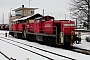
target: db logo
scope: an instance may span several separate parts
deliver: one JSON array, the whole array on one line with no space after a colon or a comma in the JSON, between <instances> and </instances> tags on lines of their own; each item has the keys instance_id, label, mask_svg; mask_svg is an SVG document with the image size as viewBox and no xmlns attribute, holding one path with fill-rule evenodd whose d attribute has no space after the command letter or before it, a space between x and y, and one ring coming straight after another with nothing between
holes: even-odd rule
<instances>
[{"instance_id":1,"label":"db logo","mask_svg":"<svg viewBox=\"0 0 90 60\"><path fill-rule=\"evenodd\" d=\"M51 25L49 24L45 24L45 27L51 27Z\"/></svg>"}]
</instances>

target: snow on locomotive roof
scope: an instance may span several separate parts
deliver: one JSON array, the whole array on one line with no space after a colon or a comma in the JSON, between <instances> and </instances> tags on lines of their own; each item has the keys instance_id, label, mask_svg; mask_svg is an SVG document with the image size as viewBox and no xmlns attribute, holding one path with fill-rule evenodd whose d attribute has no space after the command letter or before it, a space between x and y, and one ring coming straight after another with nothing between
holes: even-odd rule
<instances>
[{"instance_id":1,"label":"snow on locomotive roof","mask_svg":"<svg viewBox=\"0 0 90 60\"><path fill-rule=\"evenodd\" d=\"M43 17L38 17L36 18L34 19L36 20L41 19Z\"/></svg>"},{"instance_id":2,"label":"snow on locomotive roof","mask_svg":"<svg viewBox=\"0 0 90 60\"><path fill-rule=\"evenodd\" d=\"M20 19L16 19L14 20L12 21L14 22L19 20Z\"/></svg>"},{"instance_id":3,"label":"snow on locomotive roof","mask_svg":"<svg viewBox=\"0 0 90 60\"><path fill-rule=\"evenodd\" d=\"M34 19L38 17L42 17L44 16L38 13L36 14L35 14L28 18L29 19Z\"/></svg>"},{"instance_id":4,"label":"snow on locomotive roof","mask_svg":"<svg viewBox=\"0 0 90 60\"><path fill-rule=\"evenodd\" d=\"M36 20L41 19L43 18L48 17L51 19L56 19L52 16L47 15L49 16L44 16L35 18Z\"/></svg>"},{"instance_id":5,"label":"snow on locomotive roof","mask_svg":"<svg viewBox=\"0 0 90 60\"><path fill-rule=\"evenodd\" d=\"M13 20L15 23L15 21L19 21L31 19L38 19L48 17L46 16L44 16L38 13L30 16L29 16L18 19ZM52 19L54 19L54 17L52 16L47 16Z\"/></svg>"},{"instance_id":6,"label":"snow on locomotive roof","mask_svg":"<svg viewBox=\"0 0 90 60\"><path fill-rule=\"evenodd\" d=\"M26 17L21 18L18 20L26 20L28 18L32 16L28 16Z\"/></svg>"},{"instance_id":7,"label":"snow on locomotive roof","mask_svg":"<svg viewBox=\"0 0 90 60\"><path fill-rule=\"evenodd\" d=\"M29 16L21 18L18 20L23 20L34 19L38 17L42 17L42 15L38 13L30 16Z\"/></svg>"}]
</instances>

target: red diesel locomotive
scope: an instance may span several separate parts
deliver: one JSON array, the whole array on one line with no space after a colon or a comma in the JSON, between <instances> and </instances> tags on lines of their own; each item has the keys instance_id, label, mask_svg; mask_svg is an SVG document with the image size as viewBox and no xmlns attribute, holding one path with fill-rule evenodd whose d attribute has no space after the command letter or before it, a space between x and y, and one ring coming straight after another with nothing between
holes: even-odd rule
<instances>
[{"instance_id":1,"label":"red diesel locomotive","mask_svg":"<svg viewBox=\"0 0 90 60\"><path fill-rule=\"evenodd\" d=\"M74 21L70 20L54 20L54 17L50 16L43 16L39 14L34 15L29 17L26 17L19 19L14 20L14 23L12 23L11 28L10 32L9 30L10 35L14 36L12 37L23 38L35 41L39 41L43 42L47 44L54 45L68 45L70 46L71 44L72 46L75 41L79 41L81 40L81 36L80 32L77 36L77 34L75 34L75 25ZM35 20L30 20L33 19Z\"/></svg>"},{"instance_id":2,"label":"red diesel locomotive","mask_svg":"<svg viewBox=\"0 0 90 60\"><path fill-rule=\"evenodd\" d=\"M9 25L7 24L0 24L0 30L9 30Z\"/></svg>"}]
</instances>

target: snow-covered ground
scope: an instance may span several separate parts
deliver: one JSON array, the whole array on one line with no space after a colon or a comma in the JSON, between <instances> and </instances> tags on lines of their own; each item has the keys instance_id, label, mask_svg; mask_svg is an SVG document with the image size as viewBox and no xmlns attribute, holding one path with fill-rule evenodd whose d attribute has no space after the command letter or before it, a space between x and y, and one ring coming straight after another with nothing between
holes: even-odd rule
<instances>
[{"instance_id":1,"label":"snow-covered ground","mask_svg":"<svg viewBox=\"0 0 90 60\"><path fill-rule=\"evenodd\" d=\"M2 55L0 53L0 59L3 60L9 60L7 59Z\"/></svg>"},{"instance_id":2,"label":"snow-covered ground","mask_svg":"<svg viewBox=\"0 0 90 60\"><path fill-rule=\"evenodd\" d=\"M12 57L17 59L18 60L26 60L26 58L29 58L29 60L48 60L45 58L35 54L28 51L22 50L24 49L18 48L18 47L5 42L0 40L0 51L7 55L8 57ZM79 53L66 50L65 50L58 48L48 46L39 44L40 43L30 42L29 42L25 40L18 39L11 37L7 37L7 38L17 41L30 45L44 49L49 51L57 53L61 55L67 56L71 58L73 58L77 60L89 60L90 58L90 56L88 55L86 55ZM47 56L56 60L69 60L65 58L52 55L51 55L48 53L42 52L33 48L29 47L26 46L15 42L10 41L5 39L7 41L20 46L28 49L41 54ZM90 50L90 46L89 48L90 44L90 43L85 41L85 36L88 36L88 33L82 33L82 44L75 44L73 45L81 48L88 49ZM5 33L7 32L8 34L8 31L4 31L0 31L0 36L1 36L5 37ZM4 56L0 54L0 60L7 60Z\"/></svg>"},{"instance_id":3,"label":"snow-covered ground","mask_svg":"<svg viewBox=\"0 0 90 60\"><path fill-rule=\"evenodd\" d=\"M80 42L83 44L74 44L74 46L79 47L85 49L90 50L90 42L88 42L85 40L86 36L89 36L90 34L90 32L84 32L86 33L81 33L81 37L82 41Z\"/></svg>"}]
</instances>

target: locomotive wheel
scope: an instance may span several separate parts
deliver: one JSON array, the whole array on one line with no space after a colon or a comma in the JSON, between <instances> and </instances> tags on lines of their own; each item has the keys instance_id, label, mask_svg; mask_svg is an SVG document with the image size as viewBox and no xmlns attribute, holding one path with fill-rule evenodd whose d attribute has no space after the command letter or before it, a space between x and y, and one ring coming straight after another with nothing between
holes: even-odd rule
<instances>
[{"instance_id":1,"label":"locomotive wheel","mask_svg":"<svg viewBox=\"0 0 90 60\"><path fill-rule=\"evenodd\" d=\"M49 41L50 45L53 45L51 46L56 45L56 41L55 43L56 39L52 37L49 37Z\"/></svg>"},{"instance_id":2,"label":"locomotive wheel","mask_svg":"<svg viewBox=\"0 0 90 60\"><path fill-rule=\"evenodd\" d=\"M35 34L33 40L36 41L37 41L36 38Z\"/></svg>"},{"instance_id":3,"label":"locomotive wheel","mask_svg":"<svg viewBox=\"0 0 90 60\"><path fill-rule=\"evenodd\" d=\"M47 37L43 37L43 41L46 45L47 43Z\"/></svg>"},{"instance_id":4,"label":"locomotive wheel","mask_svg":"<svg viewBox=\"0 0 90 60\"><path fill-rule=\"evenodd\" d=\"M18 38L22 38L22 34L18 33L17 36Z\"/></svg>"},{"instance_id":5,"label":"locomotive wheel","mask_svg":"<svg viewBox=\"0 0 90 60\"><path fill-rule=\"evenodd\" d=\"M65 39L64 43L66 46L70 46L70 39L67 37L65 37Z\"/></svg>"},{"instance_id":6,"label":"locomotive wheel","mask_svg":"<svg viewBox=\"0 0 90 60\"><path fill-rule=\"evenodd\" d=\"M55 38L51 37L44 37L43 40L45 44L50 45L56 45L56 41Z\"/></svg>"}]
</instances>

